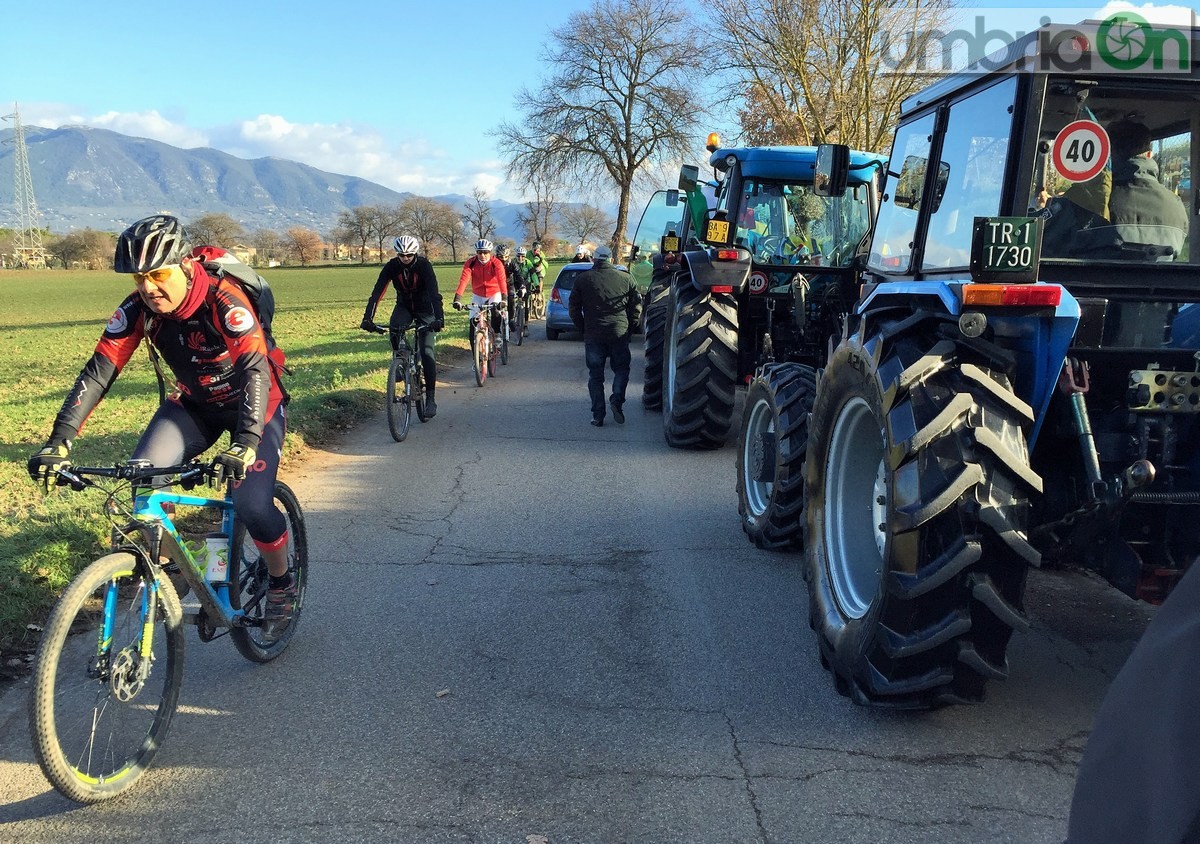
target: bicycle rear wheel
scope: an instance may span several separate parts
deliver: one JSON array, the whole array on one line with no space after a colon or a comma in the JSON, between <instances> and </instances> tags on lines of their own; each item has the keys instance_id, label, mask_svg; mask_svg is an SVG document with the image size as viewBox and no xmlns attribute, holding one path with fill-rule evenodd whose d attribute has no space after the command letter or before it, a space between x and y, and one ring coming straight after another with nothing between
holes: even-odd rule
<instances>
[{"instance_id":1,"label":"bicycle rear wheel","mask_svg":"<svg viewBox=\"0 0 1200 844\"><path fill-rule=\"evenodd\" d=\"M396 442L402 442L407 436L411 419L411 409L410 405L411 385L407 356L402 352L393 355L388 375L387 398L388 420L390 432Z\"/></svg>"},{"instance_id":2,"label":"bicycle rear wheel","mask_svg":"<svg viewBox=\"0 0 1200 844\"><path fill-rule=\"evenodd\" d=\"M269 641L264 638L261 626L236 626L231 629L230 636L239 653L250 661L264 663L275 659L286 649L296 630L304 602L308 572L307 536L303 513L295 495L285 483L275 482L274 505L286 518L288 534L287 552L290 572L296 583L298 592L292 619L279 638ZM260 552L240 520L235 520L229 569L230 587L230 603L233 609L242 609L249 618L261 621L264 614L268 584L268 570Z\"/></svg>"},{"instance_id":3,"label":"bicycle rear wheel","mask_svg":"<svg viewBox=\"0 0 1200 844\"><path fill-rule=\"evenodd\" d=\"M176 709L182 678L185 643L180 602L168 577L152 581L130 553L114 553L96 560L75 578L52 610L37 651L30 708L30 726L36 758L48 780L65 796L80 803L93 803L112 797L129 788L148 767L164 740Z\"/></svg>"}]
</instances>

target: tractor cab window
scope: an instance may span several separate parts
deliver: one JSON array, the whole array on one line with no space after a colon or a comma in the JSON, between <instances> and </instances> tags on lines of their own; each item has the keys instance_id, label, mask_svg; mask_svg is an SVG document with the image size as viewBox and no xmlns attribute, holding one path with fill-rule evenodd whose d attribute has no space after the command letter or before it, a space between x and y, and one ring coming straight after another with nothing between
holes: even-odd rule
<instances>
[{"instance_id":1,"label":"tractor cab window","mask_svg":"<svg viewBox=\"0 0 1200 844\"><path fill-rule=\"evenodd\" d=\"M1041 260L1116 261L1143 264L1198 262L1200 255L1189 246L1194 233L1197 205L1190 174L1199 161L1194 136L1200 128L1200 96L1166 81L1146 82L1115 76L1089 80L1048 78L1039 136L1038 156L1028 197L1030 213L1045 218Z\"/></svg>"},{"instance_id":2,"label":"tractor cab window","mask_svg":"<svg viewBox=\"0 0 1200 844\"><path fill-rule=\"evenodd\" d=\"M922 260L923 271L965 267L969 264L974 218L994 216L999 212L1011 131L1013 104L1016 92L1016 79L1010 78L951 104L941 147L939 167L929 207L930 220Z\"/></svg>"},{"instance_id":3,"label":"tractor cab window","mask_svg":"<svg viewBox=\"0 0 1200 844\"><path fill-rule=\"evenodd\" d=\"M746 178L744 182L734 241L751 252L756 263L770 265L788 265L849 266L860 244L870 227L869 189L867 185L851 185L842 197L821 197L812 192L812 185Z\"/></svg>"}]
</instances>

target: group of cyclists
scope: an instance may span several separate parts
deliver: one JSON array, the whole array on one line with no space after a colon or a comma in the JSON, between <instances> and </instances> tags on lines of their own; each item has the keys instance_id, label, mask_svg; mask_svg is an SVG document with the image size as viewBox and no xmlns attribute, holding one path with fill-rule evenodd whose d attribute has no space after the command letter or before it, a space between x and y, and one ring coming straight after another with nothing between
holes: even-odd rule
<instances>
[{"instance_id":1,"label":"group of cyclists","mask_svg":"<svg viewBox=\"0 0 1200 844\"><path fill-rule=\"evenodd\" d=\"M294 614L298 591L286 558L287 527L272 498L286 426L287 394L279 380L284 357L263 325L256 300L222 271L219 260L228 253L213 246L194 246L178 218L160 213L134 223L118 236L114 270L131 278L134 288L112 315L92 355L68 393L44 446L26 461L30 477L50 487L71 464L70 452L85 423L143 340L166 362L176 382L148 423L132 456L158 466L179 465L209 450L227 431L231 443L212 460L215 481L232 480L234 510L266 560L270 577L264 620L267 636L281 636ZM428 327L420 348L427 377L427 415L434 416L436 375L433 334L444 327L443 301L431 263L420 253L419 239L405 234L394 239L395 256L383 267L367 303L361 327L373 330L375 312L389 285L398 295L388 324L391 342L395 351L404 330L414 322ZM505 302L511 318L516 296L526 303L541 292L548 264L539 243L514 255L504 246L497 252L491 240L479 239L473 256L464 263L453 305L461 310L463 292L470 283L472 317L487 304Z\"/></svg>"},{"instance_id":2,"label":"group of cyclists","mask_svg":"<svg viewBox=\"0 0 1200 844\"><path fill-rule=\"evenodd\" d=\"M396 290L396 302L389 321L389 336L393 349L397 351L404 331L414 323L430 329L422 333L421 355L426 377L426 413L429 418L436 414L435 394L436 372L434 356L435 334L445 328L443 301L431 263L421 255L419 239L403 234L394 240L396 256L383 266L366 306L360 328L370 331L375 328L374 315L389 286ZM493 308L493 327L499 334L503 329L503 319L513 322L518 298L524 306L525 313L530 315L532 301L541 294L548 263L539 243L535 242L531 251L522 246L513 254L508 246L502 245L497 249L491 240L483 238L476 241L474 254L464 262L452 304L455 310L463 310L463 295L470 284L468 337L474 346L474 320L481 309L502 303L504 308Z\"/></svg>"}]
</instances>

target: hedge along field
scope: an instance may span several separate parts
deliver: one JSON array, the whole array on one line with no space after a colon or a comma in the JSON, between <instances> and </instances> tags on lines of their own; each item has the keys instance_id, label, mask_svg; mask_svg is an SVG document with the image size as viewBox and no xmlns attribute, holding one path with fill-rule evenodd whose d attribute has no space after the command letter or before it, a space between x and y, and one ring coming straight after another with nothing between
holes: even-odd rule
<instances>
[{"instance_id":1,"label":"hedge along field","mask_svg":"<svg viewBox=\"0 0 1200 844\"><path fill-rule=\"evenodd\" d=\"M106 271L0 271L0 674L14 651L26 651L36 637L26 626L40 623L59 593L82 567L107 550L108 522L101 516L102 496L97 491L75 492L60 487L47 495L26 475L25 460L42 446L69 387L92 352L111 313L133 287L129 277ZM382 407L390 352L386 336L363 333L357 326L380 269L379 265L275 269L264 272L277 298L273 332L294 374L284 380L292 397L282 473L309 448L326 443L362 419L374 420ZM104 465L127 459L158 403L157 381L144 346L134 355L75 443L71 458L79 464ZM462 265L435 268L445 302L447 329L438 336L438 362L463 363L467 360L466 315L449 307ZM389 290L376 314L376 322L387 323L395 297Z\"/></svg>"}]
</instances>

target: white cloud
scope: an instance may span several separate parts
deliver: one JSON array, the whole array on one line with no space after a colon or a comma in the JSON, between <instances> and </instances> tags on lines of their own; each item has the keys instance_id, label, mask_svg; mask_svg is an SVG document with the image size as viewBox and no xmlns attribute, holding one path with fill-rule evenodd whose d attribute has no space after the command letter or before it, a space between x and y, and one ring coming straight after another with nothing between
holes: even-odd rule
<instances>
[{"instance_id":1,"label":"white cloud","mask_svg":"<svg viewBox=\"0 0 1200 844\"><path fill-rule=\"evenodd\" d=\"M76 123L160 141L181 148L212 147L244 159L275 157L297 161L328 172L360 177L399 191L429 196L451 193L469 195L475 186L483 187L493 197L509 198L503 174L504 168L500 161L455 161L450 154L419 135L397 143L373 127L350 124L295 123L280 115L264 114L234 123L209 127L195 127L169 119L156 110L141 112L110 112L89 116L66 104L38 103L21 105L22 123L29 126L57 127Z\"/></svg>"},{"instance_id":2,"label":"white cloud","mask_svg":"<svg viewBox=\"0 0 1200 844\"><path fill-rule=\"evenodd\" d=\"M1188 7L1176 5L1160 5L1152 3L1140 4L1131 3L1124 0L1113 0L1098 10L1095 16L1099 21L1119 11L1129 11L1140 14L1148 23L1174 25L1192 25L1196 14L1195 10Z\"/></svg>"}]
</instances>

